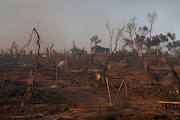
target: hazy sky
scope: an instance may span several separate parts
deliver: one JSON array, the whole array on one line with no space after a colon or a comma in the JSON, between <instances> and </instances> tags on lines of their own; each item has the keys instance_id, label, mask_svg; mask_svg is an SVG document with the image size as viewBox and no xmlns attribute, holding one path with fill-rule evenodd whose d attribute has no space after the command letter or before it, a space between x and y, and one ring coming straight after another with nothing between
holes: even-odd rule
<instances>
[{"instance_id":1,"label":"hazy sky","mask_svg":"<svg viewBox=\"0 0 180 120\"><path fill-rule=\"evenodd\" d=\"M38 30L42 40L42 45L45 47L49 47L53 43L55 43L54 48L59 50L72 47L72 41L75 41L76 45L80 48L84 47L89 50L90 46L90 38L94 35L98 35L102 42L100 45L107 47L109 47L109 36L108 32L106 28L106 21L109 21L110 28L117 27L122 27L123 23L127 23L129 19L135 16L137 17L137 24L139 27L144 25L149 26L146 17L147 13L151 12L156 11L158 16L153 28L154 29L153 34L166 33L170 31L176 34L176 39L180 39L180 0L0 0L0 48L2 49L9 48L14 40L18 45L22 47L29 39L31 32L34 27L38 28Z\"/></svg>"}]
</instances>

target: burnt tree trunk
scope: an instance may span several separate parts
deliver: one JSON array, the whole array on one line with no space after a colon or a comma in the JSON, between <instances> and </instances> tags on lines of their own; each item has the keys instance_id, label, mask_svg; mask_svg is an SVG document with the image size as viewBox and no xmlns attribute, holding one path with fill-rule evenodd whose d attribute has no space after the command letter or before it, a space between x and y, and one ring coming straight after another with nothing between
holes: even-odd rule
<instances>
[{"instance_id":1,"label":"burnt tree trunk","mask_svg":"<svg viewBox=\"0 0 180 120\"><path fill-rule=\"evenodd\" d=\"M39 58L40 46L40 37L38 33L34 27L33 31L37 34L38 39L37 42L38 47L38 51L36 59L36 66L33 67L30 73L30 76L28 81L28 85L27 96L29 97L33 97L34 90L34 86L36 73L38 69L41 65L39 62Z\"/></svg>"}]
</instances>

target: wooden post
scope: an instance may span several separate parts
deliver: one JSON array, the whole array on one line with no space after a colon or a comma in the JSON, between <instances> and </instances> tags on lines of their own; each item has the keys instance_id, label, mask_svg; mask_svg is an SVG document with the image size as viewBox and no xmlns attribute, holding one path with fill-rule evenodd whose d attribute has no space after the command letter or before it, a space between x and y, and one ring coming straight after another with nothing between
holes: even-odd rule
<instances>
[{"instance_id":1,"label":"wooden post","mask_svg":"<svg viewBox=\"0 0 180 120\"><path fill-rule=\"evenodd\" d=\"M110 85L112 86L116 93L117 95L117 91L111 82L109 80Z\"/></svg>"},{"instance_id":2,"label":"wooden post","mask_svg":"<svg viewBox=\"0 0 180 120\"><path fill-rule=\"evenodd\" d=\"M110 105L111 107L112 105L111 98L109 88L108 79L106 77L107 87L109 95Z\"/></svg>"},{"instance_id":3,"label":"wooden post","mask_svg":"<svg viewBox=\"0 0 180 120\"><path fill-rule=\"evenodd\" d=\"M125 84L126 96L126 97L128 101L127 89L126 81L125 80Z\"/></svg>"},{"instance_id":4,"label":"wooden post","mask_svg":"<svg viewBox=\"0 0 180 120\"><path fill-rule=\"evenodd\" d=\"M121 88L124 81L124 78L120 86L115 98L114 102L114 104L116 100Z\"/></svg>"}]
</instances>

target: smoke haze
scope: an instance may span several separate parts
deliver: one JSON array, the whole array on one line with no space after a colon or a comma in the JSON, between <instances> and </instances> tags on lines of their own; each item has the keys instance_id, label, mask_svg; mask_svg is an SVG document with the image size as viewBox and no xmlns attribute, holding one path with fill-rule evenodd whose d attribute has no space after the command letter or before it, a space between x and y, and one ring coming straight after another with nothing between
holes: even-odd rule
<instances>
[{"instance_id":1,"label":"smoke haze","mask_svg":"<svg viewBox=\"0 0 180 120\"><path fill-rule=\"evenodd\" d=\"M137 17L137 24L139 27L144 25L149 26L146 17L147 13L151 12L156 11L158 16L153 28L153 34L157 34L161 33L166 34L167 32L171 32L176 34L176 39L180 40L180 13L180 0L115 0L54 0L0 0L0 43L1 41L0 48L2 49L9 48L14 40L17 44L22 47L29 39L30 34L34 27L37 28L42 40L43 47L50 47L52 43L55 43L54 48L58 50L72 48L72 41L75 41L76 45L80 48L84 46L86 50L90 50L89 39L94 35L98 35L102 41L101 45L109 48L109 36L108 32L106 28L106 21L109 21L110 28L118 27L122 27L123 24L128 22L128 20L135 16Z\"/></svg>"}]
</instances>

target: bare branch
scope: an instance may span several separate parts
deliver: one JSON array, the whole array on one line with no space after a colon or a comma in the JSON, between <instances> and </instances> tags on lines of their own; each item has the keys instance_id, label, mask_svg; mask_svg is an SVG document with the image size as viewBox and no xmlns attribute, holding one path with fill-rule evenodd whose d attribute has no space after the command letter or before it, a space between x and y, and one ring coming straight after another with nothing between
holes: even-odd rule
<instances>
[{"instance_id":1,"label":"bare branch","mask_svg":"<svg viewBox=\"0 0 180 120\"><path fill-rule=\"evenodd\" d=\"M39 57L40 45L40 37L38 33L34 27L33 31L34 30L38 37L37 44L38 44L38 48L37 61L37 67L38 67L40 63L39 62Z\"/></svg>"},{"instance_id":2,"label":"bare branch","mask_svg":"<svg viewBox=\"0 0 180 120\"><path fill-rule=\"evenodd\" d=\"M30 36L30 38L28 42L28 43L23 46L18 53L16 61L17 62L19 58L20 54L20 53L25 47L29 45L32 39L33 31L32 32Z\"/></svg>"},{"instance_id":3,"label":"bare branch","mask_svg":"<svg viewBox=\"0 0 180 120\"><path fill-rule=\"evenodd\" d=\"M151 27L150 28L150 41L152 37L152 35L151 37L152 31L152 26L154 22L157 18L157 13L155 12L151 12L153 13L148 13L147 16L147 18L149 22Z\"/></svg>"},{"instance_id":4,"label":"bare branch","mask_svg":"<svg viewBox=\"0 0 180 120\"><path fill-rule=\"evenodd\" d=\"M50 48L50 52L51 52L52 48L54 45L54 43L53 43Z\"/></svg>"},{"instance_id":5,"label":"bare branch","mask_svg":"<svg viewBox=\"0 0 180 120\"><path fill-rule=\"evenodd\" d=\"M117 43L121 34L125 27L124 25L122 29L118 28L117 27L118 33L116 37L115 46L115 47L113 51L111 53L106 63L106 67L105 67L104 71L106 71L108 67L109 61L114 52L116 51L117 47Z\"/></svg>"},{"instance_id":6,"label":"bare branch","mask_svg":"<svg viewBox=\"0 0 180 120\"><path fill-rule=\"evenodd\" d=\"M147 16L147 18L151 25L152 25L157 18L157 13L155 12L151 12L153 13L148 13Z\"/></svg>"},{"instance_id":7,"label":"bare branch","mask_svg":"<svg viewBox=\"0 0 180 120\"><path fill-rule=\"evenodd\" d=\"M11 48L9 48L10 53L13 54L13 50L15 45L15 40L12 44Z\"/></svg>"},{"instance_id":8,"label":"bare branch","mask_svg":"<svg viewBox=\"0 0 180 120\"><path fill-rule=\"evenodd\" d=\"M111 32L110 30L108 22L107 21L106 26L107 27L110 37L110 48L112 53L112 45L113 33L115 29L115 27Z\"/></svg>"}]
</instances>

